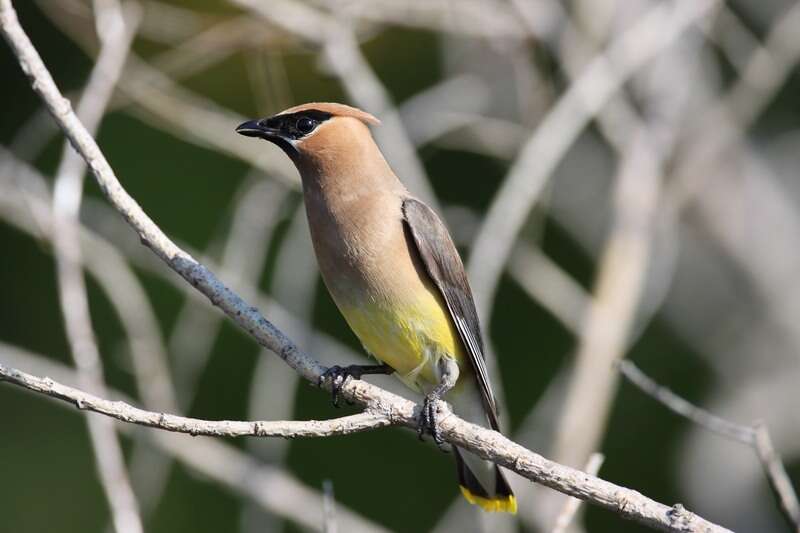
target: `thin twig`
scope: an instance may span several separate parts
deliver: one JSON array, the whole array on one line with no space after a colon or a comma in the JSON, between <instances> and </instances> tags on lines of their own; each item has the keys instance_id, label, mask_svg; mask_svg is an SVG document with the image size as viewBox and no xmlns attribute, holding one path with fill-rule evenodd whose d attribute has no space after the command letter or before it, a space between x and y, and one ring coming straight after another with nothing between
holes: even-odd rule
<instances>
[{"instance_id":1,"label":"thin twig","mask_svg":"<svg viewBox=\"0 0 800 533\"><path fill-rule=\"evenodd\" d=\"M36 92L43 100L69 139L87 162L105 196L137 232L142 241L171 267L225 312L263 346L273 351L306 379L315 383L325 370L322 365L299 349L292 341L241 298L220 282L215 275L174 244L143 211L122 187L92 136L85 129L57 88L50 74L18 21L10 0L0 0L0 28ZM623 517L665 531L688 531L719 532L728 530L703 519L678 505L671 508L650 499L633 490L621 487L548 460L493 431L469 423L449 413L446 405L440 404L441 435L445 440L477 455L507 468L529 479L611 510ZM416 428L418 408L415 404L360 380L350 380L341 388L344 397L385 416L393 423Z\"/></svg>"},{"instance_id":2,"label":"thin twig","mask_svg":"<svg viewBox=\"0 0 800 533\"><path fill-rule=\"evenodd\" d=\"M301 437L323 437L349 434L389 426L392 422L387 416L369 411L332 420L316 421L211 421L143 410L122 401L111 401L62 384L51 379L38 377L0 364L0 380L73 404L80 409L102 414L121 421L159 429L198 436L240 437L245 436L294 438Z\"/></svg>"},{"instance_id":3,"label":"thin twig","mask_svg":"<svg viewBox=\"0 0 800 533\"><path fill-rule=\"evenodd\" d=\"M646 394L655 399L667 408L709 431L749 446L755 451L784 518L794 531L800 532L800 503L780 456L774 448L766 426L761 421L752 426L748 426L728 421L692 404L665 387L659 384L643 372L631 360L621 360L619 364L619 370L629 381Z\"/></svg>"},{"instance_id":4,"label":"thin twig","mask_svg":"<svg viewBox=\"0 0 800 533\"><path fill-rule=\"evenodd\" d=\"M754 446L767 478L768 482L783 515L789 525L796 532L800 532L800 504L796 493L780 456L774 448L768 431L764 422L757 422L754 426Z\"/></svg>"},{"instance_id":5,"label":"thin twig","mask_svg":"<svg viewBox=\"0 0 800 533\"><path fill-rule=\"evenodd\" d=\"M667 388L660 385L644 373L631 360L621 360L619 364L619 370L630 382L674 412L688 419L694 423L722 436L749 445L753 445L753 428L733 423L716 416L688 402Z\"/></svg>"}]
</instances>

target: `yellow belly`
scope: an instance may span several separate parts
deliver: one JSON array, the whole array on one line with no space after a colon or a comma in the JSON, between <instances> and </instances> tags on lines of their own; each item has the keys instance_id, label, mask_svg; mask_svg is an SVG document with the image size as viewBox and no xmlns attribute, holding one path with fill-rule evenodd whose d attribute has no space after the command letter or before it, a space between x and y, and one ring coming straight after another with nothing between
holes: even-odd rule
<instances>
[{"instance_id":1,"label":"yellow belly","mask_svg":"<svg viewBox=\"0 0 800 533\"><path fill-rule=\"evenodd\" d=\"M380 304L372 302L361 305L342 306L341 310L349 325L367 351L377 359L393 367L398 377L411 388L419 391L421 382L436 383L435 364L441 356L454 358L463 369L464 353L458 333L440 299L427 292L412 301L397 305Z\"/></svg>"}]
</instances>

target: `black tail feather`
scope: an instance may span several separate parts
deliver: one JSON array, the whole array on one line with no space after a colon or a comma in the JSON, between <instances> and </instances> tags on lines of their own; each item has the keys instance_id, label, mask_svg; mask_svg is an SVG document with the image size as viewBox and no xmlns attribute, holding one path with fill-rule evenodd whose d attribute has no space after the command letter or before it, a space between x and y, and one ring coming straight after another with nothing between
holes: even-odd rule
<instances>
[{"instance_id":1,"label":"black tail feather","mask_svg":"<svg viewBox=\"0 0 800 533\"><path fill-rule=\"evenodd\" d=\"M496 481L496 494L506 497L513 496L513 492L501 468L495 465Z\"/></svg>"},{"instance_id":2,"label":"black tail feather","mask_svg":"<svg viewBox=\"0 0 800 533\"><path fill-rule=\"evenodd\" d=\"M494 470L494 487L486 488L471 469L458 449L454 448L458 478L462 493L469 502L479 506L487 511L500 511L516 513L517 504L511 488L502 471L497 465L492 465Z\"/></svg>"},{"instance_id":3,"label":"black tail feather","mask_svg":"<svg viewBox=\"0 0 800 533\"><path fill-rule=\"evenodd\" d=\"M456 460L457 472L460 486L465 488L470 491L473 495L488 499L490 496L489 492L485 489L469 468L463 459L459 450L454 447L453 450Z\"/></svg>"}]
</instances>

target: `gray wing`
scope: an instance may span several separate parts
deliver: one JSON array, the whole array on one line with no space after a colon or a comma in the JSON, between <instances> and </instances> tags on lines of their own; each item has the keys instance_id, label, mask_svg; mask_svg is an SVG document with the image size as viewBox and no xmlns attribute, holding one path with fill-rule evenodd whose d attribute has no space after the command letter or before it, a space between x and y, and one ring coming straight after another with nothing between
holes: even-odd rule
<instances>
[{"instance_id":1,"label":"gray wing","mask_svg":"<svg viewBox=\"0 0 800 533\"><path fill-rule=\"evenodd\" d=\"M406 198L403 204L404 221L412 236L418 252L428 274L442 295L467 353L476 377L485 409L493 430L498 430L497 409L485 362L484 349L477 313L464 267L457 250L444 224L428 206L416 199Z\"/></svg>"}]
</instances>

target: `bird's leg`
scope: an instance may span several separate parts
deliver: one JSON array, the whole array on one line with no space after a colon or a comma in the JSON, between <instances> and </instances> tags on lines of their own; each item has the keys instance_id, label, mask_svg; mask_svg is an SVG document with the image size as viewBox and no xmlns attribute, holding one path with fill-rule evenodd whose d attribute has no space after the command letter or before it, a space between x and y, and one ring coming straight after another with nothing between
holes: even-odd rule
<instances>
[{"instance_id":1,"label":"bird's leg","mask_svg":"<svg viewBox=\"0 0 800 533\"><path fill-rule=\"evenodd\" d=\"M446 393L455 386L459 373L458 366L454 359L446 357L441 357L436 365L439 372L439 383L430 393L425 396L421 410L418 419L418 434L421 441L426 431L431 434L436 444L441 448L441 444L444 442L441 436L437 418L438 414L437 409L437 404Z\"/></svg>"},{"instance_id":2,"label":"bird's leg","mask_svg":"<svg viewBox=\"0 0 800 533\"><path fill-rule=\"evenodd\" d=\"M326 380L331 380L331 390L333 405L339 408L339 394L348 377L359 379L364 375L377 374L390 374L394 373L394 369L385 363L380 365L351 365L343 367L338 365L335 365L327 369L319 378L318 385L322 386Z\"/></svg>"}]
</instances>

